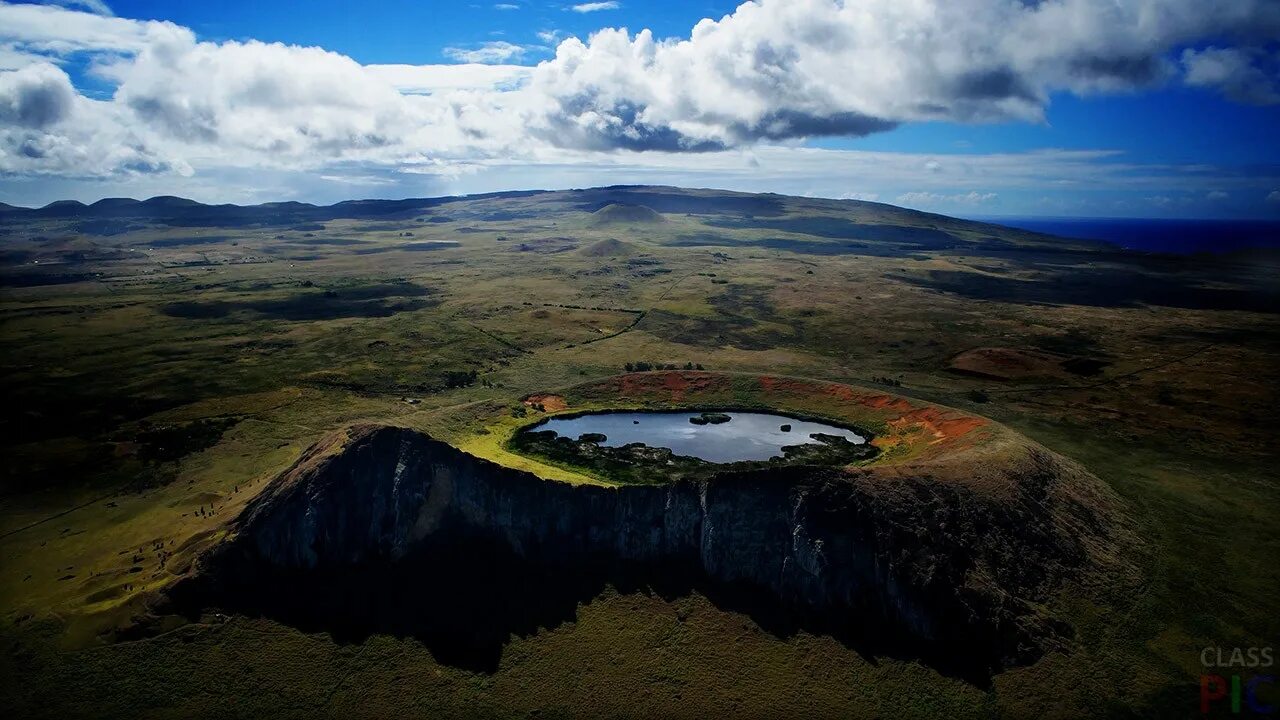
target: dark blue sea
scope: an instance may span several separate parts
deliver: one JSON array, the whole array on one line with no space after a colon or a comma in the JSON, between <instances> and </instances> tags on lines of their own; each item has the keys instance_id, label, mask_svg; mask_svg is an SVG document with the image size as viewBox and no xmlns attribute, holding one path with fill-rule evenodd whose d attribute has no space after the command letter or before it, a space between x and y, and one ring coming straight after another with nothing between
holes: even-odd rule
<instances>
[{"instance_id":1,"label":"dark blue sea","mask_svg":"<svg viewBox=\"0 0 1280 720\"><path fill-rule=\"evenodd\" d=\"M1155 219L986 217L982 221L1063 237L1107 241L1128 249L1144 251L1185 254L1206 252L1221 253L1260 248L1280 248L1280 221L1186 220Z\"/></svg>"}]
</instances>

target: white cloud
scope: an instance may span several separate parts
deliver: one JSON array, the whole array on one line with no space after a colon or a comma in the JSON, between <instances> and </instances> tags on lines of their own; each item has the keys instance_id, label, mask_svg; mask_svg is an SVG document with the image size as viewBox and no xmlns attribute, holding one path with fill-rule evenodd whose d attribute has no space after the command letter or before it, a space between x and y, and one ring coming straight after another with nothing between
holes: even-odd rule
<instances>
[{"instance_id":1,"label":"white cloud","mask_svg":"<svg viewBox=\"0 0 1280 720\"><path fill-rule=\"evenodd\" d=\"M59 5L71 8L79 8L95 14L106 16L112 16L115 14L108 5L102 0L51 0L52 4Z\"/></svg>"},{"instance_id":2,"label":"white cloud","mask_svg":"<svg viewBox=\"0 0 1280 720\"><path fill-rule=\"evenodd\" d=\"M1219 90L1229 98L1237 102L1258 105L1271 105L1280 104L1280 52L1270 54L1258 48L1229 48L1209 47L1202 50L1188 49L1182 53L1181 60L1185 70L1184 80L1188 85Z\"/></svg>"},{"instance_id":3,"label":"white cloud","mask_svg":"<svg viewBox=\"0 0 1280 720\"><path fill-rule=\"evenodd\" d=\"M994 200L998 197L996 193L989 192L981 193L974 191L959 194L947 195L929 192L914 191L901 194L895 199L899 205L914 207L951 204L974 205L985 203Z\"/></svg>"},{"instance_id":4,"label":"white cloud","mask_svg":"<svg viewBox=\"0 0 1280 720\"><path fill-rule=\"evenodd\" d=\"M51 64L43 63L24 67L16 71L0 74L0 122L6 126L20 128L45 128L59 124L71 114L77 95L66 73Z\"/></svg>"},{"instance_id":5,"label":"white cloud","mask_svg":"<svg viewBox=\"0 0 1280 720\"><path fill-rule=\"evenodd\" d=\"M395 181L389 178L369 175L327 175L319 175L320 179L330 182L356 186L367 186L372 187L394 185Z\"/></svg>"},{"instance_id":6,"label":"white cloud","mask_svg":"<svg viewBox=\"0 0 1280 720\"><path fill-rule=\"evenodd\" d=\"M1266 202L1273 204L1280 204L1280 190L1273 190L1268 194L1266 198Z\"/></svg>"},{"instance_id":7,"label":"white cloud","mask_svg":"<svg viewBox=\"0 0 1280 720\"><path fill-rule=\"evenodd\" d=\"M601 11L619 9L620 3L612 0L601 2L591 2L573 5L571 9L575 12L580 13L588 13Z\"/></svg>"},{"instance_id":8,"label":"white cloud","mask_svg":"<svg viewBox=\"0 0 1280 720\"><path fill-rule=\"evenodd\" d=\"M1049 93L1057 89L1081 93L1137 89L1162 82L1170 71L1166 52L1201 37L1280 32L1280 4L1265 0L1205 4L1194 0L1061 0L1051 2L866 0L841 4L830 0L766 0L742 5L730 17L699 22L686 40L659 40L646 30L632 36L621 30L601 30L584 42L572 37L559 45L555 59L540 65L532 83L548 99L548 138L565 145L700 150L762 140L822 135L864 135L914 121L1042 121Z\"/></svg>"},{"instance_id":9,"label":"white cloud","mask_svg":"<svg viewBox=\"0 0 1280 720\"><path fill-rule=\"evenodd\" d=\"M893 202L905 192L929 192L940 196L963 195L971 191L973 178L982 178L980 193L997 192L1000 197L986 204L921 205L920 209L954 213L999 212L1031 214L1045 210L1034 205L1054 179L1068 179L1089 190L1084 194L1053 195L1053 214L1109 215L1131 213L1150 215L1151 207L1144 197L1172 193L1201 197L1209 185L1261 203L1269 191L1280 187L1280 170L1243 172L1230 167L1136 164L1113 151L1050 150L1016 153L951 155L946 158L959 183L948 175L922 175L919 168L929 156L913 153L836 150L765 144L749 148L699 154L693 161L679 153L622 151L604 153L519 144L485 156L447 154L436 157L337 160L321 159L301 172L302 161L295 159L292 166L265 166L240 161L212 164L202 160L199 174L190 177L134 173L92 180L48 176L32 182L6 179L0 200L13 204L40 205L55 199L74 198L90 201L106 196L147 197L158 194L177 194L207 202L260 202L293 198L315 202L334 202L355 196L418 197L533 188L565 188L615 184L662 184L838 198L856 188L859 193L878 194L877 202ZM381 177L389 181L372 192L359 186L319 179L321 175Z\"/></svg>"},{"instance_id":10,"label":"white cloud","mask_svg":"<svg viewBox=\"0 0 1280 720\"><path fill-rule=\"evenodd\" d=\"M454 47L446 47L442 52L449 58L466 63L500 63L520 58L526 51L525 47L505 41L492 41L481 44L478 48L467 49Z\"/></svg>"},{"instance_id":11,"label":"white cloud","mask_svg":"<svg viewBox=\"0 0 1280 720\"><path fill-rule=\"evenodd\" d=\"M854 200L873 202L879 200L879 194L874 192L870 193L862 192L846 192L840 194L837 199Z\"/></svg>"},{"instance_id":12,"label":"white cloud","mask_svg":"<svg viewBox=\"0 0 1280 720\"><path fill-rule=\"evenodd\" d=\"M44 54L22 50L12 43L0 44L0 70L17 70L32 65L44 64L57 59L51 58Z\"/></svg>"},{"instance_id":13,"label":"white cloud","mask_svg":"<svg viewBox=\"0 0 1280 720\"><path fill-rule=\"evenodd\" d=\"M722 20L703 20L683 39L658 40L650 33L610 29L560 42L553 58L532 66L511 65L527 48L503 41L447 50L458 65L368 65L323 49L250 41L200 41L192 31L171 23L115 18L50 6L0 4L0 171L12 177L211 172L235 168L288 170L348 167L341 175L371 175L375 169L445 177L475 177L500 166L558 168L574 163L606 168L637 167L656 178L704 171L738 184L784 183L788 172L822 177L833 196L877 177L877 196L922 194L918 201L976 203L1019 182L1099 184L1099 176L1118 177L1153 194L1172 176L1165 169L1128 167L1106 154L964 155L816 154L795 146L744 155L737 151L822 135L861 135L920 120L980 121L1041 120L1050 91L1133 90L1164 79L1173 50L1198 41L1280 33L1280 3L1252 0L1205 4L1194 0L1056 0L1043 2L899 0L764 0L743 5ZM57 65L84 56L96 78L115 87L109 99L95 100L76 90ZM1238 179L1194 176L1199 185L1238 190ZM956 177L988 189L984 194L955 187ZM561 40L558 31L544 31L543 42ZM1188 61L1205 72L1202 52ZM703 152L695 162L681 154Z\"/></svg>"},{"instance_id":14,"label":"white cloud","mask_svg":"<svg viewBox=\"0 0 1280 720\"><path fill-rule=\"evenodd\" d=\"M492 6L496 9L501 10L516 10L521 9L519 5L508 3L499 3Z\"/></svg>"},{"instance_id":15,"label":"white cloud","mask_svg":"<svg viewBox=\"0 0 1280 720\"><path fill-rule=\"evenodd\" d=\"M1229 199L1230 197L1228 192L1215 190L1207 193L1206 199L1210 201L1220 201Z\"/></svg>"},{"instance_id":16,"label":"white cloud","mask_svg":"<svg viewBox=\"0 0 1280 720\"><path fill-rule=\"evenodd\" d=\"M411 65L391 64L366 66L365 70L379 80L387 83L402 93L411 94L428 94L459 90L496 91L514 89L530 76L532 69L525 66L469 63L464 64L430 65Z\"/></svg>"},{"instance_id":17,"label":"white cloud","mask_svg":"<svg viewBox=\"0 0 1280 720\"><path fill-rule=\"evenodd\" d=\"M283 158L312 153L334 156L397 143L416 123L408 100L387 83L371 82L371 75L351 58L316 48L302 48L256 42L194 43L190 37L149 46L131 60L103 66L98 72L119 83L113 102L129 111L143 126L156 132L158 142L185 144L197 153L205 147L214 152L244 151Z\"/></svg>"},{"instance_id":18,"label":"white cloud","mask_svg":"<svg viewBox=\"0 0 1280 720\"><path fill-rule=\"evenodd\" d=\"M81 51L97 51L133 53L141 50L154 42L162 42L178 35L194 37L190 30L167 22L139 21L75 11L53 6L0 3L0 42L10 47L27 51L58 53Z\"/></svg>"},{"instance_id":19,"label":"white cloud","mask_svg":"<svg viewBox=\"0 0 1280 720\"><path fill-rule=\"evenodd\" d=\"M65 71L49 63L38 63L12 71L0 72L0 171L19 177L51 175L78 176L141 173L171 173L188 176L192 171L184 159L167 155L149 146L131 127L127 112L114 103L91 100L76 93Z\"/></svg>"}]
</instances>

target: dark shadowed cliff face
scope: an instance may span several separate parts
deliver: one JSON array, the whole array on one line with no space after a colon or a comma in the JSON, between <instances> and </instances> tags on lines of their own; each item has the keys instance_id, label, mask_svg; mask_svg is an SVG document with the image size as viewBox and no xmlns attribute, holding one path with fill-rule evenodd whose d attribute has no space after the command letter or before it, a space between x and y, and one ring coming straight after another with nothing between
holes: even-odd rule
<instances>
[{"instance_id":1,"label":"dark shadowed cliff face","mask_svg":"<svg viewBox=\"0 0 1280 720\"><path fill-rule=\"evenodd\" d=\"M805 467L717 476L708 481L614 488L560 484L481 460L412 430L363 426L339 444L314 448L259 496L240 519L235 537L204 561L201 573L174 593L180 601L267 614L339 636L387 632L419 636L442 658L492 668L509 634L530 632L572 618L578 603L588 601L607 584L675 596L698 590L725 607L747 612L769 630L827 632L872 652L923 658L937 667L981 680L998 668L1031 661L1063 639L1065 629L1033 608L1061 581L1085 569L1088 555L1080 529L1102 534L1106 520L1054 487L1075 478L1056 456L1031 447L1018 464L1020 496L1000 503L962 487L933 483L926 477L888 477Z\"/></svg>"}]
</instances>

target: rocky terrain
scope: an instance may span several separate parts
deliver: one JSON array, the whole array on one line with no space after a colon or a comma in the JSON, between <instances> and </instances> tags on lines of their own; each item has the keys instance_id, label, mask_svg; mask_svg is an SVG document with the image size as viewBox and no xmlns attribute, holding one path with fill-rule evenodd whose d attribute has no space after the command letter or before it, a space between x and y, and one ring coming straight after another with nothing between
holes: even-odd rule
<instances>
[{"instance_id":1,"label":"rocky terrain","mask_svg":"<svg viewBox=\"0 0 1280 720\"><path fill-rule=\"evenodd\" d=\"M559 483L477 458L415 430L363 424L319 442L257 497L234 524L234 538L205 556L196 575L173 592L186 606L215 606L287 617L315 601L310 591L348 593L358 576L364 611L371 596L404 591L405 567L420 585L424 578L477 598L511 591L500 572L544 572L556 578L591 578L584 592L567 595L552 615L572 615L603 583L637 585L679 595L695 588L762 621L833 634L856 646L925 660L942 670L980 681L1001 668L1030 662L1070 639L1071 629L1039 609L1060 584L1108 570L1105 548L1121 531L1110 500L1092 476L1047 450L1025 442L999 470L1008 492L988 493L930 477L938 467L847 470L811 467L774 468L661 485L613 487ZM356 618L305 611L309 624L332 632ZM387 618L363 632L423 627L411 618ZM510 629L533 629L547 618L525 617ZM433 606L425 599L397 611L428 613ZM420 635L439 639L440 621ZM465 583L457 575L460 567L469 567Z\"/></svg>"}]
</instances>

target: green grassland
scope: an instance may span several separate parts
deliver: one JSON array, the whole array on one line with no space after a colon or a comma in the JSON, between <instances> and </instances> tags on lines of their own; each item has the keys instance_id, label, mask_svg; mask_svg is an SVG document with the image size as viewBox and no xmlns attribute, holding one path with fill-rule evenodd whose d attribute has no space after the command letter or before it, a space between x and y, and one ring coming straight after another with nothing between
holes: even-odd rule
<instances>
[{"instance_id":1,"label":"green grassland","mask_svg":"<svg viewBox=\"0 0 1280 720\"><path fill-rule=\"evenodd\" d=\"M776 715L862 717L1171 717L1196 715L1202 647L1273 644L1280 631L1280 494L1274 472L1275 387L1280 386L1280 291L1275 257L1180 258L1133 254L874 204L653 188L470 197L387 213L302 221L134 219L102 227L75 217L0 214L0 333L5 461L0 496L0 702L21 716L382 716L405 712L439 717ZM374 421L417 427L470 451L559 480L599 480L507 451L509 433L543 415L520 401L531 393L559 392L620 373L634 362L817 379L872 387L990 417L1083 464L1120 494L1144 541L1141 592L1066 588L1055 601L1076 629L1072 645L977 688L912 661L862 656L827 637L770 632L706 599L613 589L580 608L575 620L511 641L495 674L475 673L437 662L414 640L382 637L347 644L258 618L214 616L132 635L153 597L224 533L223 524L309 445L347 423ZM953 372L951 358L982 346L1034 350L1097 362L1100 372L1047 379L1011 379ZM612 203L644 205L662 214L619 213L592 214ZM576 409L616 402L578 397Z\"/></svg>"}]
</instances>

